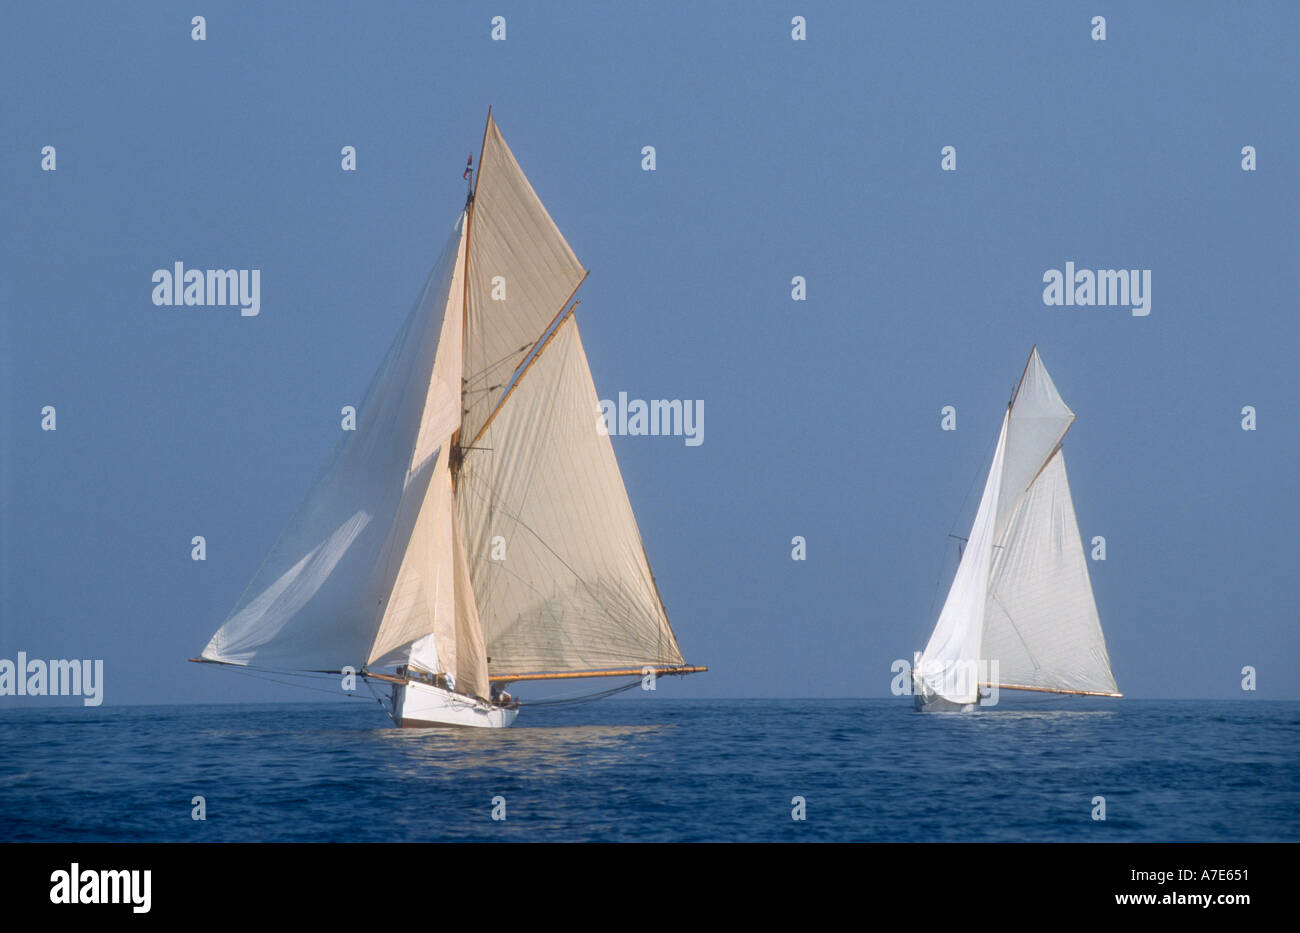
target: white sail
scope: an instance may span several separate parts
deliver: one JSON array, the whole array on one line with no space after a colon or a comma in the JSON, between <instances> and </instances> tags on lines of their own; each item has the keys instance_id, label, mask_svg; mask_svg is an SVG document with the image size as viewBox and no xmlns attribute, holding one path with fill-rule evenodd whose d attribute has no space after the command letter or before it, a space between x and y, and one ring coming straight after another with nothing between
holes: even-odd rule
<instances>
[{"instance_id":1,"label":"white sail","mask_svg":"<svg viewBox=\"0 0 1300 933\"><path fill-rule=\"evenodd\" d=\"M1023 494L1061 442L1075 417L1072 411L1065 405L1045 368L1035 346L1024 370L1010 408L1007 427L1007 447L999 496L996 529L998 540L1004 537L1009 518Z\"/></svg>"},{"instance_id":2,"label":"white sail","mask_svg":"<svg viewBox=\"0 0 1300 933\"><path fill-rule=\"evenodd\" d=\"M961 704L976 702L979 681L995 669L999 684L1059 691L1118 694L1107 655L1067 481L1060 445L1075 417L1057 391L1035 347L1003 423L994 459L967 547L930 641L917 658L916 684L922 691Z\"/></svg>"},{"instance_id":3,"label":"white sail","mask_svg":"<svg viewBox=\"0 0 1300 933\"><path fill-rule=\"evenodd\" d=\"M234 610L201 654L207 660L294 670L337 670L345 666L360 667L370 655L406 544L433 474L432 461L408 475L425 408L426 391L461 240L459 223L358 408L356 431L349 432L272 549Z\"/></svg>"},{"instance_id":4,"label":"white sail","mask_svg":"<svg viewBox=\"0 0 1300 933\"><path fill-rule=\"evenodd\" d=\"M973 526L951 587L930 640L918 659L916 673L919 684L926 693L940 696L954 703L973 703L978 699L980 650L994 540L994 530L1004 469L1009 417L1004 417L993 460Z\"/></svg>"},{"instance_id":5,"label":"white sail","mask_svg":"<svg viewBox=\"0 0 1300 933\"><path fill-rule=\"evenodd\" d=\"M1063 452L1057 451L1020 501L1011 518L1002 547L995 552L983 634L982 657L998 659L1000 680L1003 684L1092 693L1118 694L1090 584L1085 556L1068 485Z\"/></svg>"},{"instance_id":6,"label":"white sail","mask_svg":"<svg viewBox=\"0 0 1300 933\"><path fill-rule=\"evenodd\" d=\"M571 671L682 664L682 658L653 580L609 437L598 430L599 404L573 315L562 321L521 378L466 460L459 477L458 498L472 577L492 674Z\"/></svg>"},{"instance_id":7,"label":"white sail","mask_svg":"<svg viewBox=\"0 0 1300 933\"><path fill-rule=\"evenodd\" d=\"M469 271L462 444L470 444L486 422L519 365L563 309L586 273L520 168L494 121L489 117L475 191L468 266Z\"/></svg>"}]
</instances>

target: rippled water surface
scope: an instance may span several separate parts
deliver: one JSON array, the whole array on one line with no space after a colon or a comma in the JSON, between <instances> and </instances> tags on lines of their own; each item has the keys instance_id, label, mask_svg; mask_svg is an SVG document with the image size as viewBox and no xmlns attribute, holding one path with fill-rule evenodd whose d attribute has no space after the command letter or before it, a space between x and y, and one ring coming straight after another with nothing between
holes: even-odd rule
<instances>
[{"instance_id":1,"label":"rippled water surface","mask_svg":"<svg viewBox=\"0 0 1300 933\"><path fill-rule=\"evenodd\" d=\"M359 703L4 710L0 717L0 837L10 841L135 841L752 840L1191 841L1300 839L1300 704L1276 702L1048 700L965 714L916 714L906 700L609 700L569 708L528 710L507 730L442 732L393 729L378 708ZM207 820L191 819L191 799L205 797ZM806 821L791 820L792 797L805 799ZM1105 797L1106 821L1091 819L1096 796ZM505 798L506 820L491 819L496 797Z\"/></svg>"}]
</instances>

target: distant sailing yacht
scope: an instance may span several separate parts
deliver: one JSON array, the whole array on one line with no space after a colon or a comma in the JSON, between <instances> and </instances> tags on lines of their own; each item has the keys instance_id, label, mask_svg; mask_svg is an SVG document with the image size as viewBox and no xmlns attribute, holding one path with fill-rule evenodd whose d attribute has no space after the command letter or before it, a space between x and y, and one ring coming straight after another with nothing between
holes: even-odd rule
<instances>
[{"instance_id":1,"label":"distant sailing yacht","mask_svg":"<svg viewBox=\"0 0 1300 933\"><path fill-rule=\"evenodd\" d=\"M392 716L403 727L446 725L504 727L514 721L520 704L504 688L515 681L691 673L707 669L685 665L651 571L608 435L597 430L598 400L574 316L574 295L587 274L523 174L489 112L478 169L465 206L420 296L377 371L350 431L234 609L196 661L303 672L344 673L346 668L391 686Z\"/></svg>"},{"instance_id":2,"label":"distant sailing yacht","mask_svg":"<svg viewBox=\"0 0 1300 933\"><path fill-rule=\"evenodd\" d=\"M1067 480L1061 444L1075 417L1061 398L1034 347L1006 413L979 508L950 591L926 648L914 656L913 687L915 709L927 711L971 710L981 701L980 687L1116 697L1121 697L1110 667Z\"/></svg>"}]
</instances>

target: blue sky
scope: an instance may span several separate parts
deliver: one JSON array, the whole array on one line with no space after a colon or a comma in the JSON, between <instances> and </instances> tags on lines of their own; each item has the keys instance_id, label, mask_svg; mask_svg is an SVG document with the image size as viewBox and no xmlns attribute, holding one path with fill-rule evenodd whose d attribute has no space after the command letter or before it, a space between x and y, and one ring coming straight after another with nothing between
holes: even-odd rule
<instances>
[{"instance_id":1,"label":"blue sky","mask_svg":"<svg viewBox=\"0 0 1300 933\"><path fill-rule=\"evenodd\" d=\"M667 696L886 696L891 662L923 646L956 564L950 533L966 534L1006 400L1034 343L1078 419L1065 444L1082 536L1105 535L1108 560L1089 567L1117 682L1129 697L1240 697L1241 667L1257 667L1260 698L1300 698L1295 581L1300 555L1297 215L1297 7L1293 4L446 4L269 4L270 9L210 3L186 12L170 4L24 5L9 12L0 42L3 250L0 319L0 657L104 658L107 704L312 697L187 664L225 617L338 439L338 408L358 400L425 278L464 200L464 158L478 149L489 104L518 160L589 273L577 316L601 397L703 399L706 442L690 448L678 437L614 437L614 445L666 605L687 658L712 672L664 686ZM261 314L153 306L151 272L180 260L193 267L262 269ZM1070 260L1082 268L1152 269L1151 313L1044 306L1042 274ZM342 146L357 147L358 172L340 171ZM193 11L207 17L207 40L190 40ZM939 430L944 405L958 408L958 431ZM957 172L940 171L940 149L957 147ZM57 407L57 432L40 430L42 406ZM807 17L807 41L790 40L793 14ZM206 536L207 561L190 560L191 537ZM506 42L488 38L495 14L507 17ZM1107 40L1090 40L1093 15L1107 16ZM56 146L57 171L39 170L43 146ZM807 301L791 301L792 276L807 277ZM793 536L807 538L807 561L790 560ZM1257 408L1258 430L1240 429L1244 405ZM640 170L644 145L656 147L657 171ZM1240 170L1245 145L1256 147L1258 171Z\"/></svg>"}]
</instances>

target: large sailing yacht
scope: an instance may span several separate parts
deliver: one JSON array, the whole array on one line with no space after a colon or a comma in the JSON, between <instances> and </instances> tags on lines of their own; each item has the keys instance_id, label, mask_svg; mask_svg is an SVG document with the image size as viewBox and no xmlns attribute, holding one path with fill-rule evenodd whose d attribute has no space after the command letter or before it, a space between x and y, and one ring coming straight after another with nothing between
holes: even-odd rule
<instances>
[{"instance_id":1,"label":"large sailing yacht","mask_svg":"<svg viewBox=\"0 0 1300 933\"><path fill-rule=\"evenodd\" d=\"M467 201L418 299L373 379L350 432L229 616L196 660L282 671L349 673L391 687L391 716L403 727L446 725L504 727L514 721L520 705L504 688L518 681L683 674L706 670L685 664L651 571L609 437L597 429L599 404L575 318L576 293L587 274L521 170L490 113Z\"/></svg>"},{"instance_id":2,"label":"large sailing yacht","mask_svg":"<svg viewBox=\"0 0 1300 933\"><path fill-rule=\"evenodd\" d=\"M1003 419L991 467L972 528L951 587L927 646L915 655L912 673L915 708L924 711L967 711L986 704L1002 689L1121 697L1111 670L1068 484L1061 445L1076 415L1065 405L1034 347Z\"/></svg>"}]
</instances>

